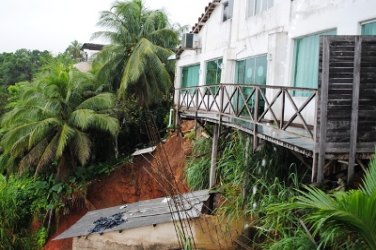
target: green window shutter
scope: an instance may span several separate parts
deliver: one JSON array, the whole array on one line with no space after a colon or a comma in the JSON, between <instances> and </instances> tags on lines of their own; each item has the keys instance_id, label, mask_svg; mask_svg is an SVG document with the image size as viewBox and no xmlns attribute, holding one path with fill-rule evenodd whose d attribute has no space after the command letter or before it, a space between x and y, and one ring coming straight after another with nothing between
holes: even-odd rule
<instances>
[{"instance_id":1,"label":"green window shutter","mask_svg":"<svg viewBox=\"0 0 376 250\"><path fill-rule=\"evenodd\" d=\"M245 60L241 60L243 61L237 61L236 64L236 77L235 82L238 84L244 84L245 82L245 77L244 79L245 73Z\"/></svg>"},{"instance_id":2,"label":"green window shutter","mask_svg":"<svg viewBox=\"0 0 376 250\"><path fill-rule=\"evenodd\" d=\"M252 57L245 60L239 61L236 64L236 80L235 78L236 83L241 84L260 84L265 85L266 83L267 65L267 57L266 55L262 55L260 56Z\"/></svg>"},{"instance_id":3,"label":"green window shutter","mask_svg":"<svg viewBox=\"0 0 376 250\"><path fill-rule=\"evenodd\" d=\"M182 70L182 87L187 87L198 86L199 82L199 75L200 65L194 65L192 66L183 67Z\"/></svg>"},{"instance_id":4,"label":"green window shutter","mask_svg":"<svg viewBox=\"0 0 376 250\"><path fill-rule=\"evenodd\" d=\"M250 58L245 61L245 77L244 75L245 82L243 83L250 84L254 84L255 82L255 58Z\"/></svg>"},{"instance_id":5,"label":"green window shutter","mask_svg":"<svg viewBox=\"0 0 376 250\"><path fill-rule=\"evenodd\" d=\"M306 36L295 40L294 63L294 86L297 87L313 88L317 88L318 83L319 63L320 35L335 35L337 30L329 30L331 31L324 32L317 34ZM298 95L300 94L294 93Z\"/></svg>"},{"instance_id":6,"label":"green window shutter","mask_svg":"<svg viewBox=\"0 0 376 250\"><path fill-rule=\"evenodd\" d=\"M374 22L370 22L362 25L362 27L361 34L364 35L376 35L376 21L372 21Z\"/></svg>"},{"instance_id":7,"label":"green window shutter","mask_svg":"<svg viewBox=\"0 0 376 250\"><path fill-rule=\"evenodd\" d=\"M207 62L206 67L206 77L205 84L208 85L215 85L220 83L221 79L222 68L221 70L222 59L217 59L219 60L215 60Z\"/></svg>"},{"instance_id":8,"label":"green window shutter","mask_svg":"<svg viewBox=\"0 0 376 250\"><path fill-rule=\"evenodd\" d=\"M265 85L266 83L267 64L267 57L265 54L264 56L260 56L255 59L255 83L258 84Z\"/></svg>"}]
</instances>

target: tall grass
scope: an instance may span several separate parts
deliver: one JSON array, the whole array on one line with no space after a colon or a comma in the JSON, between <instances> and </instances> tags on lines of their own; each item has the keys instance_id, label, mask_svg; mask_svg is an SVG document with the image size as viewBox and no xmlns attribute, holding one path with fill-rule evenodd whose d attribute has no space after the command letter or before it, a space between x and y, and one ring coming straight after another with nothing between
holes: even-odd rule
<instances>
[{"instance_id":1,"label":"tall grass","mask_svg":"<svg viewBox=\"0 0 376 250\"><path fill-rule=\"evenodd\" d=\"M294 157L288 154L287 150L271 146L267 144L254 154L249 146L252 142L248 135L238 131L236 131L220 138L220 151L217 170L218 182L216 189L222 194L225 199L224 204L215 211L227 220L247 219L255 229L253 235L251 235L248 244L256 248L260 247L267 248L277 241L276 239L295 235L288 232L292 228L301 226L292 213L270 211L269 208L272 204L285 202L298 193L294 190L298 187L298 175L299 165ZM200 152L210 152L211 146L211 140L200 139L194 143L193 151L195 156L188 163L186 174L187 180L190 186L196 188L203 188L207 187L208 173L210 165L210 154L206 154L202 157L195 157ZM299 173L300 177L305 174ZM300 235L300 228L298 231Z\"/></svg>"},{"instance_id":2,"label":"tall grass","mask_svg":"<svg viewBox=\"0 0 376 250\"><path fill-rule=\"evenodd\" d=\"M309 177L305 166L303 166L285 149L267 144L260 150L254 153L246 151L251 140L244 134L237 131L220 138L220 153L217 172L218 184L216 188L225 198L225 203L215 211L227 220L245 219L248 228L252 228L251 232L242 238L253 249L368 249L372 249L376 247L374 234L376 217L376 158L371 162L360 190L343 191L330 194L313 187L307 187L301 190L300 184L306 182ZM197 188L206 188L209 176L208 171L210 163L210 155L206 155L200 158L193 158L188 165L187 172L188 183ZM194 144L194 154L201 152L210 152L210 140L201 139Z\"/></svg>"},{"instance_id":3,"label":"tall grass","mask_svg":"<svg viewBox=\"0 0 376 250\"><path fill-rule=\"evenodd\" d=\"M192 156L188 159L187 166L185 172L187 183L190 189L193 190L207 189L209 186L209 179L210 163L211 143L211 139L201 138L194 141L193 146Z\"/></svg>"}]
</instances>

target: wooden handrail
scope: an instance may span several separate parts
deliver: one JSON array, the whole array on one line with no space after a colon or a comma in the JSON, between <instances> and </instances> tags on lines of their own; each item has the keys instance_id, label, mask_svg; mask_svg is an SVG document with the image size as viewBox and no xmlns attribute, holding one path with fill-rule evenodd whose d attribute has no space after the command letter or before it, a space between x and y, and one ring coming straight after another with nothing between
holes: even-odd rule
<instances>
[{"instance_id":1,"label":"wooden handrail","mask_svg":"<svg viewBox=\"0 0 376 250\"><path fill-rule=\"evenodd\" d=\"M312 103L316 106L315 98L317 98L317 89L282 86L276 86L249 84L220 84L216 85L209 85L189 87L176 89L180 102L177 109L197 112L198 117L201 112L217 114L219 118L226 117L242 120L246 120L253 124L253 128L257 128L257 125L264 125L271 122L277 124L276 128L285 131L289 128L296 127L297 123L293 123L298 117L301 121L300 125L305 131L303 136L313 138L315 134L307 120L301 113ZM290 92L295 93L298 92L306 93L304 102L301 97L293 96ZM286 123L285 121L286 110L293 114L289 117ZM280 105L279 114L273 108L277 103ZM266 120L265 117L269 113L272 120ZM299 105L297 100L304 103ZM288 111L287 104L290 107ZM317 106L314 111L317 112Z\"/></svg>"}]
</instances>

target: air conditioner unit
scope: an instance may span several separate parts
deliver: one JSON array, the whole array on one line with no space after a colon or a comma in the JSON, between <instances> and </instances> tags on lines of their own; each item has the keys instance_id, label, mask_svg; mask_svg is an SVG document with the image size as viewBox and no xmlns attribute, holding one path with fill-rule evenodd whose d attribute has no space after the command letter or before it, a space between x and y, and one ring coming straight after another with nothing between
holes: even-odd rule
<instances>
[{"instance_id":1,"label":"air conditioner unit","mask_svg":"<svg viewBox=\"0 0 376 250\"><path fill-rule=\"evenodd\" d=\"M200 48L200 43L199 36L196 34L190 33L187 33L183 34L181 45L183 49L196 49Z\"/></svg>"}]
</instances>

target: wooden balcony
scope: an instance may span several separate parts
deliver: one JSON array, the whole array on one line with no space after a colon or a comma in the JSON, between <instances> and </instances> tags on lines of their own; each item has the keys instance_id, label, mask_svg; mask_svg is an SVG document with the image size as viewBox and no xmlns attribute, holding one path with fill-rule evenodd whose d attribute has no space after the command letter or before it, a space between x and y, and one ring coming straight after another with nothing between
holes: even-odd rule
<instances>
[{"instance_id":1,"label":"wooden balcony","mask_svg":"<svg viewBox=\"0 0 376 250\"><path fill-rule=\"evenodd\" d=\"M331 163L338 160L347 161L348 169L348 183L352 181L355 163L363 167L362 160L370 158L375 151L376 141L376 36L327 36L322 38L321 44L319 78L319 89L298 88L282 86L230 84L203 86L176 89L175 100L175 107L180 118L211 122L217 124L237 128L253 135L255 142L262 139L287 148L295 152L312 158L312 181L321 182Z\"/></svg>"},{"instance_id":2,"label":"wooden balcony","mask_svg":"<svg viewBox=\"0 0 376 250\"><path fill-rule=\"evenodd\" d=\"M219 84L221 85L202 86L176 89L178 98L177 107L182 118L204 120L240 129L257 137L277 144L288 148L308 156L312 156L315 143L315 136L316 128L312 123L315 119L314 115L316 104L317 89L294 88L278 86L256 85L249 85ZM294 97L294 93L299 93L300 97Z\"/></svg>"}]
</instances>

